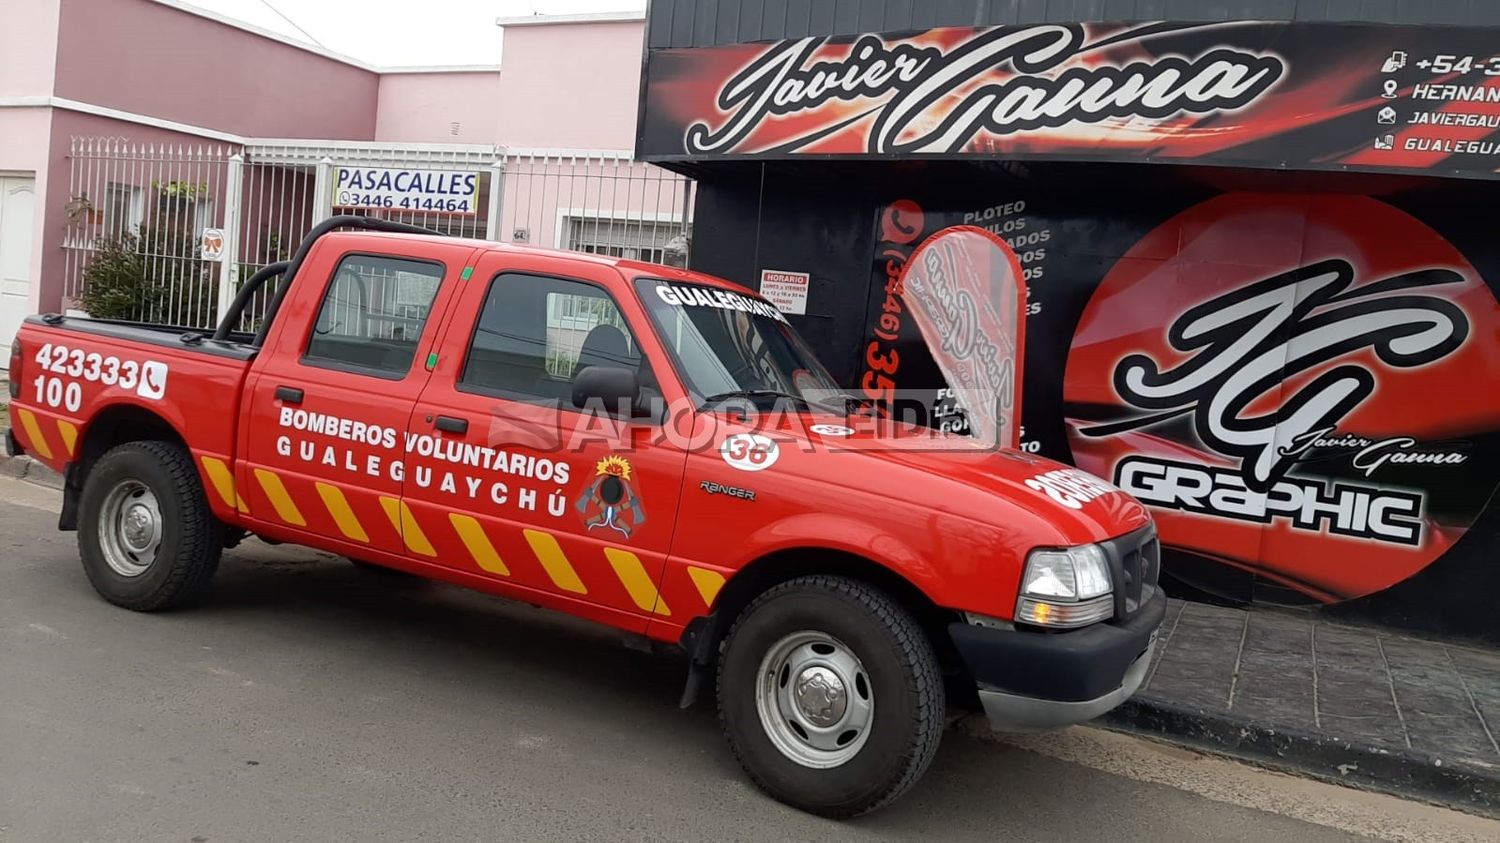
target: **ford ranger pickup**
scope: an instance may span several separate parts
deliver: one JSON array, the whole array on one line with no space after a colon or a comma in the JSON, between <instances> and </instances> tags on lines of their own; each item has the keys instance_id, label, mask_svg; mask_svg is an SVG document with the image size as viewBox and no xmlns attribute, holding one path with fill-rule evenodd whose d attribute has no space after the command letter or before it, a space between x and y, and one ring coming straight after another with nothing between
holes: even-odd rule
<instances>
[{"instance_id":1,"label":"ford ranger pickup","mask_svg":"<svg viewBox=\"0 0 1500 843\"><path fill-rule=\"evenodd\" d=\"M1034 731L1087 721L1120 704L1142 684L1165 609L1155 528L1144 506L1099 478L1026 453L971 445L942 432L887 434L877 411L841 390L776 307L744 287L691 271L607 257L448 238L377 218L340 216L319 224L291 257L248 278L214 332L52 315L29 317L12 348L9 452L28 454L65 475L60 529L77 531L83 569L104 600L140 612L178 607L205 595L223 550L249 536L312 548L577 615L686 652L685 707L712 681L727 742L751 779L776 799L828 817L850 817L887 804L913 786L935 754L949 705L981 707L995 730Z\"/></svg>"}]
</instances>

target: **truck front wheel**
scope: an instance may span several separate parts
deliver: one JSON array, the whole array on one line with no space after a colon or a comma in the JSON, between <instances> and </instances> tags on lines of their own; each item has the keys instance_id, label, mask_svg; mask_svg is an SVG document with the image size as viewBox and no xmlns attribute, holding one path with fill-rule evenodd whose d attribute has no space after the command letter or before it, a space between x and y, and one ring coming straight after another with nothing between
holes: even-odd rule
<instances>
[{"instance_id":1,"label":"truck front wheel","mask_svg":"<svg viewBox=\"0 0 1500 843\"><path fill-rule=\"evenodd\" d=\"M122 444L105 453L89 472L80 497L79 547L85 572L96 591L110 603L138 611L155 611L183 605L203 593L216 570L222 549L222 526L213 515L189 454L178 445L155 440Z\"/></svg>"},{"instance_id":2,"label":"truck front wheel","mask_svg":"<svg viewBox=\"0 0 1500 843\"><path fill-rule=\"evenodd\" d=\"M832 818L849 818L892 802L915 784L932 760L940 740L945 714L944 688L933 647L913 616L891 597L864 582L837 576L808 576L784 582L763 593L745 608L728 634L719 663L718 694L721 722L735 755L755 783L774 798L804 810Z\"/></svg>"}]
</instances>

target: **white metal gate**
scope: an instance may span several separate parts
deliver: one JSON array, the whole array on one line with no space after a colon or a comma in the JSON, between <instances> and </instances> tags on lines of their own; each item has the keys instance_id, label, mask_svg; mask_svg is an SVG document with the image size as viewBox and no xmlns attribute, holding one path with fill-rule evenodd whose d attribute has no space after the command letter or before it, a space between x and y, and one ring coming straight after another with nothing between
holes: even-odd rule
<instances>
[{"instance_id":1,"label":"white metal gate","mask_svg":"<svg viewBox=\"0 0 1500 843\"><path fill-rule=\"evenodd\" d=\"M596 253L685 267L691 230L693 182L656 166L634 161L626 152L543 150L511 150L506 159L501 225L498 240Z\"/></svg>"},{"instance_id":2,"label":"white metal gate","mask_svg":"<svg viewBox=\"0 0 1500 843\"><path fill-rule=\"evenodd\" d=\"M298 244L315 223L337 213L358 213L418 225L446 235L494 239L489 220L495 216L490 198L496 194L490 187L501 175L503 151L494 146L385 144L361 142L281 141L247 143L239 160L232 162L232 181L240 184L237 218L225 223L238 233L231 246L228 242L221 268L226 276L220 289L226 309L240 283L267 264L290 258ZM473 214L344 207L337 205L337 177L339 168L397 168L411 170L458 170L475 172L478 177L478 200ZM268 285L249 305L242 328L252 329L262 316L275 288Z\"/></svg>"},{"instance_id":3,"label":"white metal gate","mask_svg":"<svg viewBox=\"0 0 1500 843\"><path fill-rule=\"evenodd\" d=\"M685 266L690 237L692 181L654 166L632 161L628 153L592 150L505 150L494 146L426 145L315 141L250 141L242 147L141 145L119 138L73 138L71 150L71 185L66 236L66 295L77 305L98 315L204 328L215 325L244 280L265 265L289 258L310 227L336 213L360 213L415 224L444 234L569 249ZM478 198L472 213L338 207L335 188L339 168L387 168L466 171L477 174ZM268 287L248 307L241 328L254 329L275 290ZM201 240L204 228L223 231L222 257L205 260Z\"/></svg>"},{"instance_id":4,"label":"white metal gate","mask_svg":"<svg viewBox=\"0 0 1500 843\"><path fill-rule=\"evenodd\" d=\"M73 138L70 151L70 190L66 211L67 223L62 244L65 251L65 294L76 306L107 318L122 318L193 327L210 325L216 311L218 277L215 265L202 259L198 240L202 229L221 226L225 210L229 158L236 152L228 146L137 144L125 138Z\"/></svg>"}]
</instances>

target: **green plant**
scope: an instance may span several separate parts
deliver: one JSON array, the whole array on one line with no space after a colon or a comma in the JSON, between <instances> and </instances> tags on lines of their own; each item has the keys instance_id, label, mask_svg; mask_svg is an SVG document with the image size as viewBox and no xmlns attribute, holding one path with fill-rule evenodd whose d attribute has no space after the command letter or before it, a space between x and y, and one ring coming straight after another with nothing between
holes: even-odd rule
<instances>
[{"instance_id":1,"label":"green plant","mask_svg":"<svg viewBox=\"0 0 1500 843\"><path fill-rule=\"evenodd\" d=\"M152 185L163 197L175 199L187 199L191 200L206 197L208 193L209 187L207 183L195 183L179 180L173 180L165 182L153 180Z\"/></svg>"},{"instance_id":2,"label":"green plant","mask_svg":"<svg viewBox=\"0 0 1500 843\"><path fill-rule=\"evenodd\" d=\"M262 239L262 254L266 263L272 263L287 259L289 255L283 243L282 236L276 232L267 232Z\"/></svg>"},{"instance_id":3,"label":"green plant","mask_svg":"<svg viewBox=\"0 0 1500 843\"><path fill-rule=\"evenodd\" d=\"M178 326L205 328L212 324L217 297L215 273L210 272L211 264L196 258L196 239L186 233L167 227L143 226L137 235L126 234L97 242L95 252L84 271L80 305L95 318L151 321Z\"/></svg>"},{"instance_id":4,"label":"green plant","mask_svg":"<svg viewBox=\"0 0 1500 843\"><path fill-rule=\"evenodd\" d=\"M157 295L147 279L138 241L133 235L126 234L116 238L98 241L95 252L83 272L83 289L78 302L92 317L108 319L126 319L135 318L138 308L155 301Z\"/></svg>"}]
</instances>

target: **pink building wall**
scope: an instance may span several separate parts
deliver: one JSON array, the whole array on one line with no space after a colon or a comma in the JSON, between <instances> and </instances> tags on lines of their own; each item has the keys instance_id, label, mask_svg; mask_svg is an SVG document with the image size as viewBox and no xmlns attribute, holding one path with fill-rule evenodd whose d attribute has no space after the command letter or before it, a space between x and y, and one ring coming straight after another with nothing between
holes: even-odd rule
<instances>
[{"instance_id":1,"label":"pink building wall","mask_svg":"<svg viewBox=\"0 0 1500 843\"><path fill-rule=\"evenodd\" d=\"M467 69L382 74L175 6L177 0L0 0L0 98L37 97L37 105L13 101L0 108L0 171L36 174L38 203L30 305L38 312L67 307L64 237L72 163L68 150L72 137L109 136L144 144L221 144L227 142L47 104L50 97L244 137L505 145L510 148L628 149L633 146L644 21L527 22L506 27L502 71ZM612 217L630 214L669 223L681 215L681 193L643 165L512 158L500 239L509 240L517 228L527 229L530 243L561 246L567 216Z\"/></svg>"},{"instance_id":2,"label":"pink building wall","mask_svg":"<svg viewBox=\"0 0 1500 843\"><path fill-rule=\"evenodd\" d=\"M377 73L201 16L147 0L62 0L58 30L55 96L236 134L264 137L313 138L369 140L374 137L379 78ZM25 4L32 0L6 0Z\"/></svg>"},{"instance_id":3,"label":"pink building wall","mask_svg":"<svg viewBox=\"0 0 1500 843\"><path fill-rule=\"evenodd\" d=\"M0 0L0 96L47 96L52 93L57 56L60 0Z\"/></svg>"},{"instance_id":4,"label":"pink building wall","mask_svg":"<svg viewBox=\"0 0 1500 843\"><path fill-rule=\"evenodd\" d=\"M42 245L33 261L40 260L36 282L37 310L43 312L63 309L66 305L63 294L66 282L66 252L62 243L68 224L66 209L69 199L71 164L69 154L71 137L120 137L139 144L176 144L201 146L207 143L219 144L197 136L126 123L110 118L59 109L52 109L51 141L46 165L49 175L45 187L38 181L38 218L42 224ZM213 196L223 196L223 181L216 180L210 188Z\"/></svg>"},{"instance_id":5,"label":"pink building wall","mask_svg":"<svg viewBox=\"0 0 1500 843\"><path fill-rule=\"evenodd\" d=\"M624 160L604 160L564 155L507 157L498 239L503 242L522 242L541 247L567 248L570 221L631 220L662 246L684 219L686 187L681 178L648 164ZM516 236L524 230L524 238Z\"/></svg>"},{"instance_id":6,"label":"pink building wall","mask_svg":"<svg viewBox=\"0 0 1500 843\"><path fill-rule=\"evenodd\" d=\"M505 27L500 90L496 108L502 126L498 141L510 147L537 147L633 149L637 114L644 28L643 20L586 23L510 25Z\"/></svg>"},{"instance_id":7,"label":"pink building wall","mask_svg":"<svg viewBox=\"0 0 1500 843\"><path fill-rule=\"evenodd\" d=\"M499 105L503 79L498 69L437 72L389 72L381 74L376 114L375 139L381 141L430 143L459 143L472 144L497 143L501 137L503 121Z\"/></svg>"}]
</instances>

